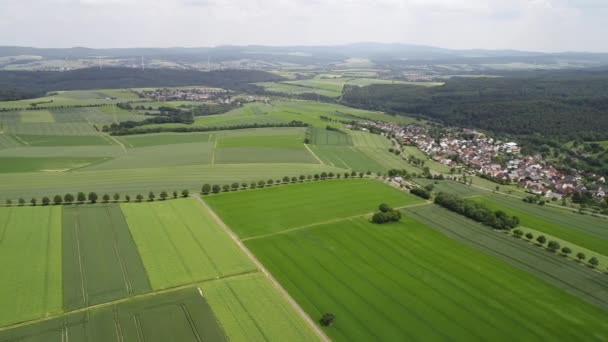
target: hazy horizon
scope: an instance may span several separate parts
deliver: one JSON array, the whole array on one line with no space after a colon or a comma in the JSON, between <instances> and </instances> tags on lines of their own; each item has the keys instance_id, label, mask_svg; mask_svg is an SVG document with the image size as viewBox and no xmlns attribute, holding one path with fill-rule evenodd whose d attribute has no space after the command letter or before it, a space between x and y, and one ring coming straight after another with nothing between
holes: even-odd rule
<instances>
[{"instance_id":1,"label":"hazy horizon","mask_svg":"<svg viewBox=\"0 0 608 342\"><path fill-rule=\"evenodd\" d=\"M430 46L453 49L519 50L545 52L608 52L608 44L605 39L608 29L604 23L608 15L608 3L600 0L515 0L506 2L497 0L379 0L375 1L353 0L348 1L330 0L279 0L228 1L212 0L159 0L151 3L142 0L5 0L0 5L0 45L51 48L87 47L94 48L214 47L228 45L301 46L339 45L363 42L394 43Z\"/></svg>"}]
</instances>

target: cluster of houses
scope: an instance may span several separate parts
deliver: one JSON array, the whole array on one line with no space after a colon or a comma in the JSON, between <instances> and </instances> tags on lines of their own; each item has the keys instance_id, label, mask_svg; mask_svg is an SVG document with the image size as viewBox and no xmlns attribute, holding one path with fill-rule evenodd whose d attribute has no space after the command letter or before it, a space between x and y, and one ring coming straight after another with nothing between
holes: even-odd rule
<instances>
[{"instance_id":1,"label":"cluster of houses","mask_svg":"<svg viewBox=\"0 0 608 342\"><path fill-rule=\"evenodd\" d=\"M230 98L228 95L228 91L216 88L205 88L202 87L198 88L164 88L148 90L132 90L141 98L149 98L158 101L217 101L219 100L225 103L230 103Z\"/></svg>"},{"instance_id":2,"label":"cluster of houses","mask_svg":"<svg viewBox=\"0 0 608 342\"><path fill-rule=\"evenodd\" d=\"M367 122L360 125L371 126L394 136L401 144L416 146L434 160L455 170L464 166L467 172L479 174L498 183L507 184L518 184L525 188L531 193L557 199L576 193L589 192L599 198L606 198L608 194L608 186L604 177L593 175L586 175L587 179L594 178L596 184L588 189L583 182L583 178L580 174L569 175L559 171L551 163L544 161L540 155L528 156L523 156L517 143L500 141L476 131L467 129L441 129L439 134L428 127L416 125L410 125L404 126L392 123L382 122Z\"/></svg>"}]
</instances>

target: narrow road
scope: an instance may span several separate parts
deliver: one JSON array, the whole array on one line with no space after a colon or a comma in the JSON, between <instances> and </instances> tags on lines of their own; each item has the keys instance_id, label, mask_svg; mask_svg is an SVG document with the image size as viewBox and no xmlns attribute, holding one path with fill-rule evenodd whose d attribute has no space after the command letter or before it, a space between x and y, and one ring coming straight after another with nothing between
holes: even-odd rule
<instances>
[{"instance_id":1,"label":"narrow road","mask_svg":"<svg viewBox=\"0 0 608 342\"><path fill-rule=\"evenodd\" d=\"M263 265L243 243L221 219L204 201L197 193L192 196L197 199L203 207L207 209L214 219L225 231L237 245L252 261L256 266L278 290L293 308L311 328L317 335L321 341L329 342L330 340L325 334L312 320L299 305L270 273Z\"/></svg>"}]
</instances>

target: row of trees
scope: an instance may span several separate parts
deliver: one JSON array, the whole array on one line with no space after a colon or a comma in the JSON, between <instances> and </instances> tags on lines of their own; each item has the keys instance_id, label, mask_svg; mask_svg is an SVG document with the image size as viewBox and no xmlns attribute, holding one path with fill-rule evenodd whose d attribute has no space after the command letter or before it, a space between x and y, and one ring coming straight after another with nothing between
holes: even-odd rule
<instances>
[{"instance_id":1,"label":"row of trees","mask_svg":"<svg viewBox=\"0 0 608 342\"><path fill-rule=\"evenodd\" d=\"M42 197L40 201L36 198L32 198L29 202L33 207L39 204L44 206L51 205L72 204L76 203L78 204L89 203L94 204L100 201L99 195L95 192L91 192L87 194L80 192L75 196L69 193L62 196L60 195L55 195L52 199L47 196ZM122 200L125 202L131 202L131 195L125 195L124 200L118 192L113 195L105 194L101 196L101 202L104 203L108 203L112 200L117 203ZM147 198L148 201L154 201L157 197L155 193L151 191L145 198L142 194L135 195L135 201L140 202ZM178 191L173 191L171 195L173 198L186 197L189 195L189 191L185 189L178 193ZM161 191L158 197L159 199L164 200L170 197L169 193L165 191ZM24 198L20 198L15 204L22 206L28 204ZM7 198L6 203L9 206L13 205L13 201Z\"/></svg>"},{"instance_id":2,"label":"row of trees","mask_svg":"<svg viewBox=\"0 0 608 342\"><path fill-rule=\"evenodd\" d=\"M543 235L539 235L535 240L539 245L544 246L546 242L546 248L550 251L555 253L559 251L564 256L568 256L573 252L570 248L566 246L562 247L558 241L552 240L547 241L546 237ZM524 235L523 231L519 229L515 229L513 232L514 236L518 238L522 238L523 236L530 241L534 241L534 235L529 232ZM592 257L588 259L588 264L593 267L597 267L599 265L599 261L596 257ZM588 257L582 252L577 252L576 257L581 263Z\"/></svg>"},{"instance_id":3,"label":"row of trees","mask_svg":"<svg viewBox=\"0 0 608 342\"><path fill-rule=\"evenodd\" d=\"M275 180L272 179L255 181L249 183L245 182L240 183L236 182L230 184L218 185L204 184L201 189L202 195L215 194L225 192L249 189L263 188L269 186L281 184L295 183L299 182L325 180L327 179L352 178L357 177L362 178L367 175L368 176L372 175L371 171L363 172L357 172L354 171L350 172L341 173L325 172L319 173L312 175L301 175L297 177L293 176L294 177L284 176L283 178Z\"/></svg>"},{"instance_id":4,"label":"row of trees","mask_svg":"<svg viewBox=\"0 0 608 342\"><path fill-rule=\"evenodd\" d=\"M195 132L208 132L226 130L231 130L255 128L288 127L308 127L309 124L296 120L292 120L291 122L285 123L273 123L261 124L257 123L249 124L244 124L229 126L220 126L212 127L200 126L178 127L165 127L161 126L146 128L137 128L140 124L137 122L128 121L120 125L110 126L104 126L104 131L108 131L112 135L120 136L121 135L147 134L151 133L172 132L180 133ZM161 119L166 117L156 117L155 119ZM167 122L171 122L171 118L169 118ZM157 122L160 123L167 123L165 122Z\"/></svg>"},{"instance_id":5,"label":"row of trees","mask_svg":"<svg viewBox=\"0 0 608 342\"><path fill-rule=\"evenodd\" d=\"M493 211L482 204L474 202L470 200L464 199L454 195L442 192L436 194L434 202L450 210L497 229L505 230L509 230L519 225L520 221L518 217L514 216L508 216L504 211Z\"/></svg>"}]
</instances>

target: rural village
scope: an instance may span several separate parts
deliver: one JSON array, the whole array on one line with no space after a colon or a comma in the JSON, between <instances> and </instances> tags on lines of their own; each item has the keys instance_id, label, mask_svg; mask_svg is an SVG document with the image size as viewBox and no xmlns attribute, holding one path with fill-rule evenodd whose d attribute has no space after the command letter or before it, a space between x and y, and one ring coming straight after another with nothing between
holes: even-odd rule
<instances>
[{"instance_id":1,"label":"rural village","mask_svg":"<svg viewBox=\"0 0 608 342\"><path fill-rule=\"evenodd\" d=\"M517 143L500 141L475 130L467 129L442 129L440 137L434 137L428 127L417 125L400 125L392 123L377 121L371 122L358 122L358 125L373 127L393 136L403 145L411 145L417 147L432 159L455 170L464 166L469 173L476 174L500 184L517 184L533 194L544 196L551 199L560 200L565 196L587 192L600 199L608 197L608 186L604 177L589 173L584 175L587 180L593 180L585 185L583 175L578 172L574 174L567 174L558 170L555 166L545 160L539 155L523 156Z\"/></svg>"}]
</instances>

